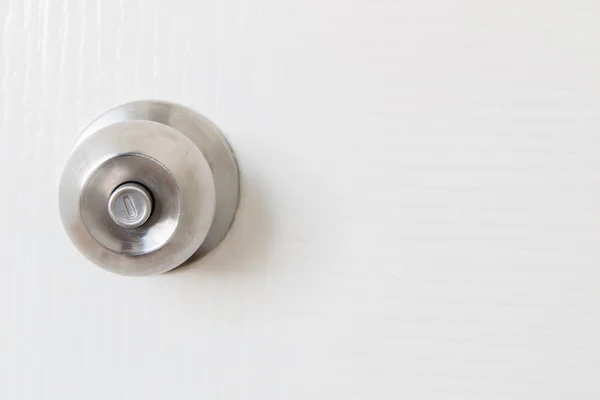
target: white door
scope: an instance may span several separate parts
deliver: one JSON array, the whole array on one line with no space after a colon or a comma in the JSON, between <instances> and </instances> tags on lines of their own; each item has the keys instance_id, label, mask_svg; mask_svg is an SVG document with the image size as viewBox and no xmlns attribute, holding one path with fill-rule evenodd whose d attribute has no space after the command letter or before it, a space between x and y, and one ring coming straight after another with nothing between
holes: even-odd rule
<instances>
[{"instance_id":1,"label":"white door","mask_svg":"<svg viewBox=\"0 0 600 400\"><path fill-rule=\"evenodd\" d=\"M451 0L153 0L5 0L0 3L0 174L2 186L0 230L0 399L52 400L157 399L598 399L600 395L600 19L600 2L589 0ZM77 252L62 228L56 203L59 178L79 131L96 116L119 103L148 98L177 102L203 113L225 132L238 157L243 178L242 199L237 219L225 241L208 257L187 268L148 278L126 278L98 269Z\"/></svg>"}]
</instances>

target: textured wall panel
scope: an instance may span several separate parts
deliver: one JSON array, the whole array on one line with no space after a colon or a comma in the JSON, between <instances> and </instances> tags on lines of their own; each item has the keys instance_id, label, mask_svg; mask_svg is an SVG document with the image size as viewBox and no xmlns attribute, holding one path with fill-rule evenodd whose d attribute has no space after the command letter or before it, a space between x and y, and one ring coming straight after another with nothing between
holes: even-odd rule
<instances>
[{"instance_id":1,"label":"textured wall panel","mask_svg":"<svg viewBox=\"0 0 600 400\"><path fill-rule=\"evenodd\" d=\"M597 1L345 0L157 0L5 0L0 3L0 176L2 184L0 241L0 398L33 400L176 399L598 399L600 395L600 72L600 5ZM133 279L112 275L90 265L70 244L58 219L57 181L79 130L96 115L113 105L141 98L157 98L183 103L207 115L225 131L238 155L244 177L243 198L237 223L224 243L202 263L163 276Z\"/></svg>"}]
</instances>

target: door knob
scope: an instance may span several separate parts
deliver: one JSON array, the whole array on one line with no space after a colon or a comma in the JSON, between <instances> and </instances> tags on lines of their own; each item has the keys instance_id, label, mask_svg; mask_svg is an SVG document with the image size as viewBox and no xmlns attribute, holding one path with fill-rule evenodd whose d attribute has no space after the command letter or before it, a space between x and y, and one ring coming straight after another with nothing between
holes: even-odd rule
<instances>
[{"instance_id":1,"label":"door knob","mask_svg":"<svg viewBox=\"0 0 600 400\"><path fill-rule=\"evenodd\" d=\"M202 256L214 249L226 234L234 219L239 199L239 173L235 158L226 140L216 126L196 112L176 104L154 101L139 101L114 108L94 120L80 135L63 173L59 190L59 206L62 221L68 235L79 251L91 261L104 269L123 275L137 276L159 274L175 268L194 256Z\"/></svg>"}]
</instances>

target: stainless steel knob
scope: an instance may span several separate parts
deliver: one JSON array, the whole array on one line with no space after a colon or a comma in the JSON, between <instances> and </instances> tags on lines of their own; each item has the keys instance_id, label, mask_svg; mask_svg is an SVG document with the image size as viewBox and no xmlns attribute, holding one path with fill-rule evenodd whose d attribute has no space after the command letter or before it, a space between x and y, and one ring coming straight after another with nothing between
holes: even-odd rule
<instances>
[{"instance_id":1,"label":"stainless steel knob","mask_svg":"<svg viewBox=\"0 0 600 400\"><path fill-rule=\"evenodd\" d=\"M177 267L193 256L203 256L217 246L232 224L237 208L239 196L239 174L237 164L230 147L217 127L199 114L180 105L154 101L139 101L114 108L94 120L80 135L64 170L59 189L59 203L62 222L71 240L88 259L104 269L120 274L136 276L159 274Z\"/></svg>"}]
</instances>

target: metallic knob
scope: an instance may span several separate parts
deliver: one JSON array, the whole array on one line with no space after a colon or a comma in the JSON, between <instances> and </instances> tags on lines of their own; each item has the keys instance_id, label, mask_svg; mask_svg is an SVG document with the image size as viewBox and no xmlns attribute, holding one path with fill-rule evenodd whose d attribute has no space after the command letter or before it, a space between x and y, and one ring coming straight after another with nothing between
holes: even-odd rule
<instances>
[{"instance_id":1,"label":"metallic knob","mask_svg":"<svg viewBox=\"0 0 600 400\"><path fill-rule=\"evenodd\" d=\"M119 274L136 276L159 274L177 267L192 257L199 258L215 248L226 234L234 219L239 199L239 174L235 158L227 142L216 126L196 112L175 104L153 101L140 101L117 107L98 117L82 132L66 165L59 188L59 206L64 227L76 247L91 261L105 269Z\"/></svg>"}]
</instances>

